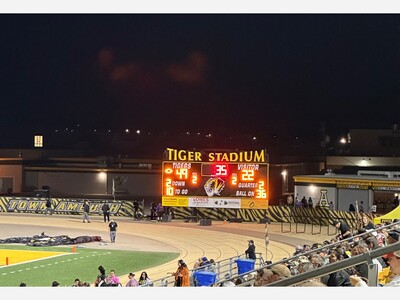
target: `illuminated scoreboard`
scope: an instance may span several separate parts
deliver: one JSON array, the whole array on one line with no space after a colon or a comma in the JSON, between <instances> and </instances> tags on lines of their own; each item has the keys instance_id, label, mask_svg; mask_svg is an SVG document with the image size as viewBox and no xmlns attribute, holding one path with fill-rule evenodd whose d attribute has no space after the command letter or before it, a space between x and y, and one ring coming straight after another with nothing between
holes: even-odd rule
<instances>
[{"instance_id":1,"label":"illuminated scoreboard","mask_svg":"<svg viewBox=\"0 0 400 300\"><path fill-rule=\"evenodd\" d=\"M164 206L214 207L237 208L255 208L264 209L268 207L268 187L269 167L265 150L258 151L228 152L208 152L167 149L167 160L164 161L162 167L162 200Z\"/></svg>"}]
</instances>

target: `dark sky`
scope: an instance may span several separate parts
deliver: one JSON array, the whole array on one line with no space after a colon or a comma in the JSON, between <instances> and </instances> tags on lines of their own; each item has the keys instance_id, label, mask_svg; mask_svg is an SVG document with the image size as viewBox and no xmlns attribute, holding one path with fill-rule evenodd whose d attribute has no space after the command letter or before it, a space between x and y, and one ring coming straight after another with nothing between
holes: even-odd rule
<instances>
[{"instance_id":1,"label":"dark sky","mask_svg":"<svg viewBox=\"0 0 400 300\"><path fill-rule=\"evenodd\" d=\"M400 15L380 14L3 14L0 19L0 93L2 113L0 124L3 131L12 128L37 130L73 127L105 129L138 128L155 132L168 130L248 133L256 135L318 135L321 122L325 122L329 135L343 134L352 128L387 128L400 121L398 114L400 107L399 95Z\"/></svg>"}]
</instances>

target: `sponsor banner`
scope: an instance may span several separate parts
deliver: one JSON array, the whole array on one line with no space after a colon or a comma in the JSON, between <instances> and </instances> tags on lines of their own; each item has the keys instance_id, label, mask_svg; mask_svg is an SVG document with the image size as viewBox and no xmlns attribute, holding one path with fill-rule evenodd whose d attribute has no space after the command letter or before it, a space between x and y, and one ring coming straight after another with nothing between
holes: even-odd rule
<instances>
[{"instance_id":1,"label":"sponsor banner","mask_svg":"<svg viewBox=\"0 0 400 300\"><path fill-rule=\"evenodd\" d=\"M162 197L162 206L170 206L183 207L187 207L188 205L188 197Z\"/></svg>"},{"instance_id":2,"label":"sponsor banner","mask_svg":"<svg viewBox=\"0 0 400 300\"><path fill-rule=\"evenodd\" d=\"M47 198L25 197L2 197L0 203L0 211L11 212L43 213L46 213L46 202ZM52 205L52 213L75 214L83 213L83 205L84 199L55 198L50 198ZM125 211L129 210L128 204L123 205L122 202L118 201L107 200L107 202L110 206L110 213L117 216L124 205ZM91 214L95 213L102 214L102 206L105 201L100 199L96 200L92 198L89 202Z\"/></svg>"},{"instance_id":3,"label":"sponsor banner","mask_svg":"<svg viewBox=\"0 0 400 300\"><path fill-rule=\"evenodd\" d=\"M233 198L227 198L207 197L189 197L189 203L188 203L190 207L201 207L220 208L241 208L241 199Z\"/></svg>"},{"instance_id":4,"label":"sponsor banner","mask_svg":"<svg viewBox=\"0 0 400 300\"><path fill-rule=\"evenodd\" d=\"M245 199L241 199L241 208L244 209L268 209L268 200L263 200L257 199L251 198L253 199L249 199L243 198Z\"/></svg>"}]
</instances>

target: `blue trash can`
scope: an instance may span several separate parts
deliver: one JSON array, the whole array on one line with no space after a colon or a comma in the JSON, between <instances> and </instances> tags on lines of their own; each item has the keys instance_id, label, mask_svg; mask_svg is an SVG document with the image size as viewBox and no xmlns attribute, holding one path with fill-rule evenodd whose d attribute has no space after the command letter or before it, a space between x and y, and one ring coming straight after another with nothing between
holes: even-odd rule
<instances>
[{"instance_id":1,"label":"blue trash can","mask_svg":"<svg viewBox=\"0 0 400 300\"><path fill-rule=\"evenodd\" d=\"M196 282L196 286L209 286L213 285L216 281L216 276L217 274L213 272L199 271L197 272L195 272L193 276L194 276Z\"/></svg>"},{"instance_id":2,"label":"blue trash can","mask_svg":"<svg viewBox=\"0 0 400 300\"><path fill-rule=\"evenodd\" d=\"M244 273L248 272L252 270L254 270L255 260L253 259L237 259L235 262L237 263L238 271L238 275L240 275Z\"/></svg>"}]
</instances>

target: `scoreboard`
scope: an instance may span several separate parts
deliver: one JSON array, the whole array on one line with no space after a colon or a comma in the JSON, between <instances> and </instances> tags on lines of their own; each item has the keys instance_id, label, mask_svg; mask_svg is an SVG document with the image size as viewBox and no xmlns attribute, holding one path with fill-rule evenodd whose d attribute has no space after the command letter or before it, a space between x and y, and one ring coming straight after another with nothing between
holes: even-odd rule
<instances>
[{"instance_id":1,"label":"scoreboard","mask_svg":"<svg viewBox=\"0 0 400 300\"><path fill-rule=\"evenodd\" d=\"M258 151L226 152L213 152L178 150L169 148L166 153L167 159L163 161L162 168L162 206L216 207L235 208L255 208L264 209L268 207L268 188L269 166L265 150Z\"/></svg>"}]
</instances>

